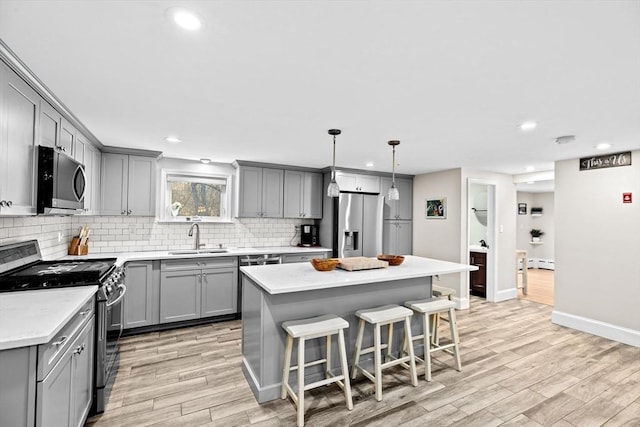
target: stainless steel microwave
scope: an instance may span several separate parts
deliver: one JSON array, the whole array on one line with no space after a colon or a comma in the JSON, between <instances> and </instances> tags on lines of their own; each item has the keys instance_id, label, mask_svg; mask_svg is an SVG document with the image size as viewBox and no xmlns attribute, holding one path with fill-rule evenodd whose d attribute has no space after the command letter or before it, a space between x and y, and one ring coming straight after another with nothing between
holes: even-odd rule
<instances>
[{"instance_id":1,"label":"stainless steel microwave","mask_svg":"<svg viewBox=\"0 0 640 427\"><path fill-rule=\"evenodd\" d=\"M37 214L73 214L82 212L84 208L84 198L86 179L83 165L67 155L50 147L38 146L37 205Z\"/></svg>"}]
</instances>

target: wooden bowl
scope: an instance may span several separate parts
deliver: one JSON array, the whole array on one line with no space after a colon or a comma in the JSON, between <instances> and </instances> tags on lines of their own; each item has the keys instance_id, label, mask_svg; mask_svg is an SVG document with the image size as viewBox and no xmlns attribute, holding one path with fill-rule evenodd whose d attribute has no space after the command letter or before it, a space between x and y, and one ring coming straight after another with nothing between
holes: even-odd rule
<instances>
[{"instance_id":1,"label":"wooden bowl","mask_svg":"<svg viewBox=\"0 0 640 427\"><path fill-rule=\"evenodd\" d=\"M388 262L390 266L396 266L401 264L404 260L404 256L399 255L381 254L377 256L378 261L379 260L386 261Z\"/></svg>"},{"instance_id":2,"label":"wooden bowl","mask_svg":"<svg viewBox=\"0 0 640 427\"><path fill-rule=\"evenodd\" d=\"M329 271L334 270L339 263L339 259L333 258L313 258L310 262L317 271Z\"/></svg>"}]
</instances>

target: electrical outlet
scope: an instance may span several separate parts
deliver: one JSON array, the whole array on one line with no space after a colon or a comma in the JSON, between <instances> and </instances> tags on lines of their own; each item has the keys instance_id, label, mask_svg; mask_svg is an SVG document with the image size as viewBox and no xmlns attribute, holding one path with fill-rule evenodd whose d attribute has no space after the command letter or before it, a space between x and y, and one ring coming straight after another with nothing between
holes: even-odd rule
<instances>
[{"instance_id":1,"label":"electrical outlet","mask_svg":"<svg viewBox=\"0 0 640 427\"><path fill-rule=\"evenodd\" d=\"M58 231L58 238L57 236L58 243L61 243L63 238L63 233L60 231Z\"/></svg>"}]
</instances>

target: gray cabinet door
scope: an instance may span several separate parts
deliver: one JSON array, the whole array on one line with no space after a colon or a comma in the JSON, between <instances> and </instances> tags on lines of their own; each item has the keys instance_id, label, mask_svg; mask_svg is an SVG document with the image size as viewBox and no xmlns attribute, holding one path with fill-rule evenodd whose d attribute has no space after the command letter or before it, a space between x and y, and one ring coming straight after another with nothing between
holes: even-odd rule
<instances>
[{"instance_id":1,"label":"gray cabinet door","mask_svg":"<svg viewBox=\"0 0 640 427\"><path fill-rule=\"evenodd\" d=\"M101 181L102 159L102 154L97 148L93 148L92 156L93 156L91 172L91 200L90 209L89 213L97 215L100 211L101 193Z\"/></svg>"},{"instance_id":2,"label":"gray cabinet door","mask_svg":"<svg viewBox=\"0 0 640 427\"><path fill-rule=\"evenodd\" d=\"M29 346L0 351L0 385L1 389L0 396L0 424L8 426L33 426L35 422L36 376L37 346Z\"/></svg>"},{"instance_id":3,"label":"gray cabinet door","mask_svg":"<svg viewBox=\"0 0 640 427\"><path fill-rule=\"evenodd\" d=\"M369 193L380 193L380 177L372 175L357 175L357 180L359 191Z\"/></svg>"},{"instance_id":4,"label":"gray cabinet door","mask_svg":"<svg viewBox=\"0 0 640 427\"><path fill-rule=\"evenodd\" d=\"M397 245L395 254L404 255L412 254L412 225L411 221L397 221Z\"/></svg>"},{"instance_id":5,"label":"gray cabinet door","mask_svg":"<svg viewBox=\"0 0 640 427\"><path fill-rule=\"evenodd\" d=\"M279 169L262 168L262 217L279 218L283 218L283 197L284 175L284 171Z\"/></svg>"},{"instance_id":6,"label":"gray cabinet door","mask_svg":"<svg viewBox=\"0 0 640 427\"><path fill-rule=\"evenodd\" d=\"M74 148L76 140L76 130L69 122L62 118L61 125L61 130L59 144L60 150L69 156L75 157Z\"/></svg>"},{"instance_id":7,"label":"gray cabinet door","mask_svg":"<svg viewBox=\"0 0 640 427\"><path fill-rule=\"evenodd\" d=\"M350 174L342 172L336 172L335 177L341 191L359 191L358 188L357 176L354 174Z\"/></svg>"},{"instance_id":8,"label":"gray cabinet door","mask_svg":"<svg viewBox=\"0 0 640 427\"><path fill-rule=\"evenodd\" d=\"M43 100L40 101L39 128L39 145L46 146L52 148L59 148L59 144L61 123L61 116L50 104Z\"/></svg>"},{"instance_id":9,"label":"gray cabinet door","mask_svg":"<svg viewBox=\"0 0 640 427\"><path fill-rule=\"evenodd\" d=\"M153 316L153 306L160 301L154 301L153 276L152 260L145 262L131 262L126 264L125 271L125 284L127 288L124 298L124 329L132 328L157 324Z\"/></svg>"},{"instance_id":10,"label":"gray cabinet door","mask_svg":"<svg viewBox=\"0 0 640 427\"><path fill-rule=\"evenodd\" d=\"M127 204L128 178L128 167L129 156L121 154L102 153L101 178L101 214L106 215L119 215L126 214Z\"/></svg>"},{"instance_id":11,"label":"gray cabinet door","mask_svg":"<svg viewBox=\"0 0 640 427\"><path fill-rule=\"evenodd\" d=\"M392 182L392 178L381 177L380 182L380 194L384 196L384 203L383 216L385 220L392 220L397 219L398 201L393 201L388 199L387 195L388 191L391 186Z\"/></svg>"},{"instance_id":12,"label":"gray cabinet door","mask_svg":"<svg viewBox=\"0 0 640 427\"><path fill-rule=\"evenodd\" d=\"M93 371L94 349L94 326L95 322L92 318L82 332L77 341L72 347L72 377L71 394L72 398L71 403L71 426L78 427L83 426L90 409L93 391Z\"/></svg>"},{"instance_id":13,"label":"gray cabinet door","mask_svg":"<svg viewBox=\"0 0 640 427\"><path fill-rule=\"evenodd\" d=\"M239 172L239 196L238 217L260 217L262 210L262 168L241 166Z\"/></svg>"},{"instance_id":14,"label":"gray cabinet door","mask_svg":"<svg viewBox=\"0 0 640 427\"><path fill-rule=\"evenodd\" d=\"M413 181L410 179L396 179L396 184L400 194L400 198L397 202L397 208L396 213L398 219L412 219L413 199L412 191L413 187Z\"/></svg>"},{"instance_id":15,"label":"gray cabinet door","mask_svg":"<svg viewBox=\"0 0 640 427\"><path fill-rule=\"evenodd\" d=\"M202 298L201 317L215 316L238 313L238 287L237 268L229 268L227 269L206 269L202 270Z\"/></svg>"},{"instance_id":16,"label":"gray cabinet door","mask_svg":"<svg viewBox=\"0 0 640 427\"><path fill-rule=\"evenodd\" d=\"M384 220L383 223L383 253L388 254L397 254L396 250L397 244L397 229L396 222L392 221Z\"/></svg>"},{"instance_id":17,"label":"gray cabinet door","mask_svg":"<svg viewBox=\"0 0 640 427\"><path fill-rule=\"evenodd\" d=\"M304 185L304 200L303 207L304 205L305 218L320 219L322 218L322 203L324 191L323 186L323 177L321 173L305 172Z\"/></svg>"},{"instance_id":18,"label":"gray cabinet door","mask_svg":"<svg viewBox=\"0 0 640 427\"><path fill-rule=\"evenodd\" d=\"M128 167L128 186L127 209L127 214L137 216L153 216L155 213L155 169L156 159L150 157L136 156L129 156Z\"/></svg>"},{"instance_id":19,"label":"gray cabinet door","mask_svg":"<svg viewBox=\"0 0 640 427\"><path fill-rule=\"evenodd\" d=\"M160 293L160 323L167 323L185 320L196 319L200 317L201 309L201 270L195 270L191 271L180 271L164 272L161 274Z\"/></svg>"},{"instance_id":20,"label":"gray cabinet door","mask_svg":"<svg viewBox=\"0 0 640 427\"><path fill-rule=\"evenodd\" d=\"M55 427L72 425L72 400L71 391L73 360L71 356L71 346L69 351L64 355L43 381L37 383L36 422L36 427L43 427L50 426Z\"/></svg>"},{"instance_id":21,"label":"gray cabinet door","mask_svg":"<svg viewBox=\"0 0 640 427\"><path fill-rule=\"evenodd\" d=\"M284 177L284 218L300 218L304 216L305 178L305 173L301 171L297 171L285 170Z\"/></svg>"},{"instance_id":22,"label":"gray cabinet door","mask_svg":"<svg viewBox=\"0 0 640 427\"><path fill-rule=\"evenodd\" d=\"M0 206L0 215L22 215L35 214L35 187L34 183L36 159L35 152L39 107L41 99L33 89L0 62L0 200L4 206Z\"/></svg>"}]
</instances>

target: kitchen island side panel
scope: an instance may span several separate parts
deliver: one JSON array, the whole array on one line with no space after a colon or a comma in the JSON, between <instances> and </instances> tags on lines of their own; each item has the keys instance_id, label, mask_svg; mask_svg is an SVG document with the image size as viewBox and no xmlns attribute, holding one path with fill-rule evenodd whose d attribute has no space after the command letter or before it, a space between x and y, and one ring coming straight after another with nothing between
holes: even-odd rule
<instances>
[{"instance_id":1,"label":"kitchen island side panel","mask_svg":"<svg viewBox=\"0 0 640 427\"><path fill-rule=\"evenodd\" d=\"M397 304L401 305L410 300L429 298L431 294L431 276L336 288L271 295L267 293L251 279L243 274L243 363L245 376L258 401L262 403L279 398L280 391L286 333L281 326L284 321L308 318L328 314L338 315L348 321L350 326L345 332L345 340L347 344L347 357L350 364L355 345L358 322L354 312L361 309L371 308L387 304ZM325 339L315 339L305 342L305 353L307 361L324 358ZM319 365L305 369L306 383L321 379L324 375L324 365ZM399 324L394 331L394 350L399 350L403 333ZM338 368L339 358L337 352L337 343L334 338L332 349L332 367ZM367 328L364 344L372 343L372 328ZM415 315L413 320L414 334L420 330L420 321ZM292 366L298 364L294 353ZM295 381L295 370L291 377L291 382Z\"/></svg>"}]
</instances>

